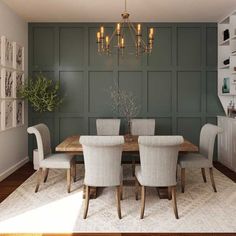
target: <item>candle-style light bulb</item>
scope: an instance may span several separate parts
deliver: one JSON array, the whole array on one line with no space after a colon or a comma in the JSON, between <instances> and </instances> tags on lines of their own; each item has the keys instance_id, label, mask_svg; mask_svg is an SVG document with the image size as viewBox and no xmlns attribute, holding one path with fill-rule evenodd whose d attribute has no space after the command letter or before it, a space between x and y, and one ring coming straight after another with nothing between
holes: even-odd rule
<instances>
[{"instance_id":1,"label":"candle-style light bulb","mask_svg":"<svg viewBox=\"0 0 236 236\"><path fill-rule=\"evenodd\" d=\"M125 46L124 42L124 38L122 36L121 41L121 48L124 48Z\"/></svg>"},{"instance_id":2,"label":"candle-style light bulb","mask_svg":"<svg viewBox=\"0 0 236 236\"><path fill-rule=\"evenodd\" d=\"M137 34L140 35L141 35L141 24L138 24L137 27Z\"/></svg>"},{"instance_id":3,"label":"candle-style light bulb","mask_svg":"<svg viewBox=\"0 0 236 236\"><path fill-rule=\"evenodd\" d=\"M102 25L100 29L101 35L102 39L104 36L104 27Z\"/></svg>"},{"instance_id":4,"label":"candle-style light bulb","mask_svg":"<svg viewBox=\"0 0 236 236\"><path fill-rule=\"evenodd\" d=\"M117 35L120 35L120 23L118 23L117 26Z\"/></svg>"},{"instance_id":5,"label":"candle-style light bulb","mask_svg":"<svg viewBox=\"0 0 236 236\"><path fill-rule=\"evenodd\" d=\"M97 32L97 42L99 43L100 42L100 38L101 36L100 32Z\"/></svg>"}]
</instances>

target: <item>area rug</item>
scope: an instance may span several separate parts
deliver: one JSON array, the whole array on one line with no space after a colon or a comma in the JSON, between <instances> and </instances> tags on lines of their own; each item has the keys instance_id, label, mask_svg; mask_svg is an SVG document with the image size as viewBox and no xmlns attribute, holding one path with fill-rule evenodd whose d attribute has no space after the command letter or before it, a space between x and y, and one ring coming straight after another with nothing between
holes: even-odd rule
<instances>
[{"instance_id":1,"label":"area rug","mask_svg":"<svg viewBox=\"0 0 236 236\"><path fill-rule=\"evenodd\" d=\"M236 184L214 168L215 180L218 192L214 194L210 181L209 175L207 175L207 183L203 182L200 169L186 171L186 193L180 193L179 180L177 188L177 201L180 220L175 219L172 207L172 202L166 199L159 199L155 188L147 188L145 216L143 220L139 219L140 213L140 201L135 201L135 190L134 186L124 186L124 199L121 203L122 213L122 219L118 220L115 198L115 188L105 188L101 190L98 197L90 201L88 217L85 221L83 218L83 200L82 196L84 169L83 165L77 165L77 182L72 184L72 191L69 195L66 191L66 173L62 170L50 170L47 183L41 185L38 193L34 193L36 181L36 174L34 174L6 199L0 205L0 233L15 232L22 233L33 232L37 233L46 232L62 233L73 232L236 232ZM131 179L131 169L129 165L124 165L124 178Z\"/></svg>"}]
</instances>

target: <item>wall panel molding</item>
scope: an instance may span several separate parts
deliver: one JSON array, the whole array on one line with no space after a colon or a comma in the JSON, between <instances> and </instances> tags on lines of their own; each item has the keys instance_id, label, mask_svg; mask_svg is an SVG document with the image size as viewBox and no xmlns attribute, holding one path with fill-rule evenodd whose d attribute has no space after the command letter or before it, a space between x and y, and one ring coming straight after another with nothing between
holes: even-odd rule
<instances>
[{"instance_id":1,"label":"wall panel molding","mask_svg":"<svg viewBox=\"0 0 236 236\"><path fill-rule=\"evenodd\" d=\"M128 55L123 58L114 53L110 57L97 54L96 33L101 24L96 23L29 23L29 71L30 75L42 71L48 77L60 82L62 94L66 94L64 104L54 113L39 114L32 111L28 112L30 125L40 122L46 122L52 132L54 146L64 138L75 133L94 134L96 130L95 121L97 117L111 118L120 116L111 112L111 105L108 91L115 81L121 87L134 93L142 107L139 117L155 118L157 123L156 134L182 134L198 145L199 131L202 125L207 122L215 123L217 114L224 114L218 98L216 85L217 77L216 57L217 53L217 25L212 23L144 23L143 28L143 36L147 37L148 27L154 27L156 35L153 52L151 56L144 55L137 59L134 55ZM105 25L106 32L112 32L114 24L109 23ZM30 155L33 146L32 137L30 137ZM125 133L125 124L123 120L121 132Z\"/></svg>"}]
</instances>

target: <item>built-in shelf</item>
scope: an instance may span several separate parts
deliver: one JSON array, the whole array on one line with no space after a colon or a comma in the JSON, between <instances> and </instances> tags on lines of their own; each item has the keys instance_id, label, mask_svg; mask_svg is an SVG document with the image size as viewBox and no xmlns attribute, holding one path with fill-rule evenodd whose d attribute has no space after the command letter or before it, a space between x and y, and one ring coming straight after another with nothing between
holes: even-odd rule
<instances>
[{"instance_id":1,"label":"built-in shelf","mask_svg":"<svg viewBox=\"0 0 236 236\"><path fill-rule=\"evenodd\" d=\"M231 54L232 56L236 56L236 52L232 52Z\"/></svg>"},{"instance_id":2,"label":"built-in shelf","mask_svg":"<svg viewBox=\"0 0 236 236\"><path fill-rule=\"evenodd\" d=\"M219 67L219 69L226 69L230 67L229 65L226 65Z\"/></svg>"},{"instance_id":3,"label":"built-in shelf","mask_svg":"<svg viewBox=\"0 0 236 236\"><path fill-rule=\"evenodd\" d=\"M236 39L236 35L235 35L230 38L233 40L235 40Z\"/></svg>"},{"instance_id":4,"label":"built-in shelf","mask_svg":"<svg viewBox=\"0 0 236 236\"><path fill-rule=\"evenodd\" d=\"M218 45L223 46L229 45L230 39L227 39L227 40L220 42L220 44Z\"/></svg>"}]
</instances>

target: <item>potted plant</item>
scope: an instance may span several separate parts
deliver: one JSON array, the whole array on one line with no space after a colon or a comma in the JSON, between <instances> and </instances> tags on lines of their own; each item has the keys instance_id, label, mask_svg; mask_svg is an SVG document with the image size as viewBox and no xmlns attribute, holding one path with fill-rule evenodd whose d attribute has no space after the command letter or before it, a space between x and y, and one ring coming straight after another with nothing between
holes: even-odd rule
<instances>
[{"instance_id":1,"label":"potted plant","mask_svg":"<svg viewBox=\"0 0 236 236\"><path fill-rule=\"evenodd\" d=\"M19 93L20 97L21 97L28 100L30 104L34 111L42 113L43 112L51 112L55 110L62 102L62 100L59 95L59 90L60 88L58 83L54 84L52 80L45 77L42 73L37 73L34 79L29 79L28 83L24 85L20 88Z\"/></svg>"},{"instance_id":2,"label":"potted plant","mask_svg":"<svg viewBox=\"0 0 236 236\"><path fill-rule=\"evenodd\" d=\"M132 92L120 89L116 83L115 85L110 88L110 95L112 103L112 108L113 112L116 112L118 108L119 112L119 114L123 117L127 123L128 131L127 129L126 140L128 141L132 141L131 128L131 119L135 117L140 113L140 108L142 108L138 105L137 104L136 98L133 94Z\"/></svg>"}]
</instances>

